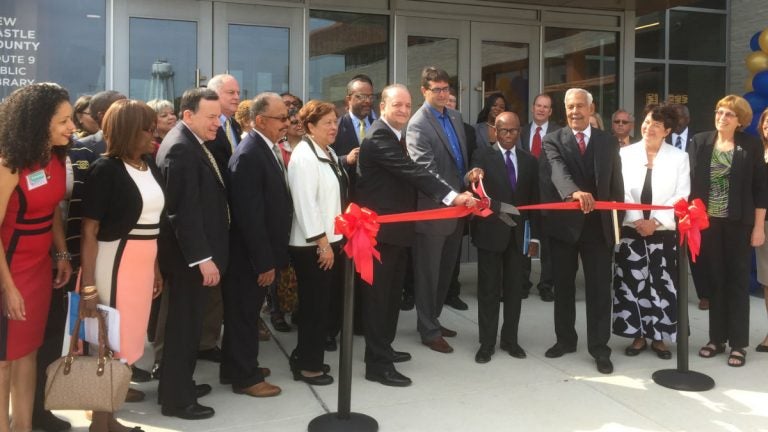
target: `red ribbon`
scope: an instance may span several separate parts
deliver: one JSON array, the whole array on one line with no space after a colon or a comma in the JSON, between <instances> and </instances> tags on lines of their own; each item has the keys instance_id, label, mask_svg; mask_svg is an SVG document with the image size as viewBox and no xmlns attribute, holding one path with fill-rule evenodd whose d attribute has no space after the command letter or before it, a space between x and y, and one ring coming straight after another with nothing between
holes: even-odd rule
<instances>
[{"instance_id":1,"label":"red ribbon","mask_svg":"<svg viewBox=\"0 0 768 432\"><path fill-rule=\"evenodd\" d=\"M701 200L698 198L689 203L684 199L680 199L675 203L674 208L675 214L678 218L678 229L681 246L687 236L688 247L690 251L692 261L695 263L700 251L701 241L701 230L706 230L709 226L709 222L706 208Z\"/></svg>"},{"instance_id":2,"label":"red ribbon","mask_svg":"<svg viewBox=\"0 0 768 432\"><path fill-rule=\"evenodd\" d=\"M373 257L380 261L380 254L375 248L377 242L376 238L379 228L378 215L372 210L359 207L356 203L351 203L344 214L338 215L335 220L335 233L343 235L347 240L344 250L347 255L352 258L362 279L371 284L373 280Z\"/></svg>"}]
</instances>

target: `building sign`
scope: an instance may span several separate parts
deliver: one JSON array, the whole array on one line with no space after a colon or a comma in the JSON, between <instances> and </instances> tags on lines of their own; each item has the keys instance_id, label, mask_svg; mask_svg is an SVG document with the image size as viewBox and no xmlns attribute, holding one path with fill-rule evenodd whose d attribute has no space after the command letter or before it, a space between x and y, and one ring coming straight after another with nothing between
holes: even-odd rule
<instances>
[{"instance_id":1,"label":"building sign","mask_svg":"<svg viewBox=\"0 0 768 432\"><path fill-rule=\"evenodd\" d=\"M16 88L36 82L37 61L41 43L37 40L37 31L21 22L17 16L0 16L0 94L8 94Z\"/></svg>"}]
</instances>

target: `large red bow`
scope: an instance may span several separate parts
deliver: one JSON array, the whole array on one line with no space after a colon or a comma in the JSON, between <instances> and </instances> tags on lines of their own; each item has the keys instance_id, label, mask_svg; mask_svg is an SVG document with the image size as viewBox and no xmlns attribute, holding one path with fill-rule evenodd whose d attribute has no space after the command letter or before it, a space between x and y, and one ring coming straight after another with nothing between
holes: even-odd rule
<instances>
[{"instance_id":1,"label":"large red bow","mask_svg":"<svg viewBox=\"0 0 768 432\"><path fill-rule=\"evenodd\" d=\"M690 203L682 198L675 203L674 208L675 214L678 218L678 229L681 246L687 236L688 247L690 251L692 261L695 263L700 251L701 241L701 230L706 230L709 226L709 222L706 208L701 200L697 198Z\"/></svg>"},{"instance_id":2,"label":"large red bow","mask_svg":"<svg viewBox=\"0 0 768 432\"><path fill-rule=\"evenodd\" d=\"M372 210L360 207L352 202L347 208L346 212L337 216L335 220L335 233L343 235L347 240L344 250L353 261L363 280L371 285L373 281L373 257L380 261L380 254L375 248L377 242L376 237L379 230L378 215Z\"/></svg>"}]
</instances>

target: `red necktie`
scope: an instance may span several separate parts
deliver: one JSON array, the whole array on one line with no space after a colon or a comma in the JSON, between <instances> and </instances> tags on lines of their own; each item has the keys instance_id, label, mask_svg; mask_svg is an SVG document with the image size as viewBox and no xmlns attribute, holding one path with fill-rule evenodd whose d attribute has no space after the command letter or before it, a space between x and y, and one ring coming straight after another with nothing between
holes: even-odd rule
<instances>
[{"instance_id":1,"label":"red necktie","mask_svg":"<svg viewBox=\"0 0 768 432\"><path fill-rule=\"evenodd\" d=\"M581 132L578 132L576 135L580 154L583 156L586 150L586 144L584 138L585 135Z\"/></svg>"},{"instance_id":2,"label":"red necktie","mask_svg":"<svg viewBox=\"0 0 768 432\"><path fill-rule=\"evenodd\" d=\"M532 141L531 149L531 153L537 158L538 158L541 152L541 148L542 144L540 133L541 131L541 127L537 126Z\"/></svg>"}]
</instances>

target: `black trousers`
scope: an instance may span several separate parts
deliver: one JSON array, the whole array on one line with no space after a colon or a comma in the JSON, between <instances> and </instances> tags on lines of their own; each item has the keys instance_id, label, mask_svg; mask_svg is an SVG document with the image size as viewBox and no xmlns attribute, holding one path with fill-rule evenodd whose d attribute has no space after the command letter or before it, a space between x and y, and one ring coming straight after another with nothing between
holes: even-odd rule
<instances>
[{"instance_id":1,"label":"black trousers","mask_svg":"<svg viewBox=\"0 0 768 432\"><path fill-rule=\"evenodd\" d=\"M396 334L402 288L410 256L408 247L400 246L384 243L379 243L377 247L381 255L381 262L374 260L374 286L366 285L362 291L363 322L366 345L365 356L366 369L373 373L381 372L393 368L393 350L392 345Z\"/></svg>"},{"instance_id":2,"label":"black trousers","mask_svg":"<svg viewBox=\"0 0 768 432\"><path fill-rule=\"evenodd\" d=\"M751 261L750 257L751 249L750 245L751 227L721 218L710 218L710 227L702 232L701 254L699 259L710 287L709 332L710 341L717 344L728 342L731 348L743 348L749 345L749 278Z\"/></svg>"},{"instance_id":3,"label":"black trousers","mask_svg":"<svg viewBox=\"0 0 768 432\"><path fill-rule=\"evenodd\" d=\"M220 367L220 376L231 381L234 388L243 389L265 381L258 363L259 347L259 317L268 287L262 287L257 284L258 275L254 272L245 252L241 250L238 254L233 251L230 255L231 262L222 284L222 293L224 312L224 330L222 346L222 361ZM280 277L279 269L275 271L275 286Z\"/></svg>"},{"instance_id":4,"label":"black trousers","mask_svg":"<svg viewBox=\"0 0 768 432\"><path fill-rule=\"evenodd\" d=\"M575 328L575 279L578 268L578 258L581 258L585 279L587 330L587 343L589 353L594 357L609 356L611 351L607 344L611 334L612 282L612 248L603 240L603 236L597 229L585 230L578 241L574 244L550 237L552 262L557 264L553 269L555 288L554 317L557 342L568 347L576 347L578 338ZM587 235L588 231L592 233L598 235Z\"/></svg>"},{"instance_id":5,"label":"black trousers","mask_svg":"<svg viewBox=\"0 0 768 432\"><path fill-rule=\"evenodd\" d=\"M709 299L711 296L711 290L709 286L709 281L707 278L707 269L700 265L702 262L699 258L695 264L691 258L690 251L688 251L689 262L691 274L693 279L698 298L701 299Z\"/></svg>"},{"instance_id":6,"label":"black trousers","mask_svg":"<svg viewBox=\"0 0 768 432\"><path fill-rule=\"evenodd\" d=\"M330 303L334 290L343 286L344 260L340 253L340 241L331 245L335 255L334 264L330 270L323 270L318 266L317 246L301 247L290 247L289 252L293 261L297 279L299 303L298 312L298 337L297 344L293 357L296 367L302 370L317 372L322 371L324 360L324 344L327 333L330 311Z\"/></svg>"},{"instance_id":7,"label":"black trousers","mask_svg":"<svg viewBox=\"0 0 768 432\"><path fill-rule=\"evenodd\" d=\"M478 248L478 286L477 290L478 306L479 340L480 344L495 346L498 331L499 311L501 304L499 287L502 288L504 298L503 309L503 321L501 333L501 340L512 344L517 344L518 329L521 307L521 290L522 274L521 270L525 257L517 247L513 237L509 247L504 252L495 252Z\"/></svg>"},{"instance_id":8,"label":"black trousers","mask_svg":"<svg viewBox=\"0 0 768 432\"><path fill-rule=\"evenodd\" d=\"M53 290L45 329L43 342L37 353L37 363L35 395L33 409L33 416L41 415L44 410L44 401L46 378L47 378L46 369L52 362L61 357L62 351L62 345L68 307L68 292L75 290L77 279L77 269L73 269L73 274L67 284L62 288ZM56 272L54 269L53 276L55 279Z\"/></svg>"},{"instance_id":9,"label":"black trousers","mask_svg":"<svg viewBox=\"0 0 768 432\"><path fill-rule=\"evenodd\" d=\"M161 376L158 389L160 405L172 407L183 407L196 402L194 374L206 306L208 287L202 286L202 276L198 267L178 266L165 276L165 284L164 295L169 295L168 312L165 331L163 360L161 366Z\"/></svg>"},{"instance_id":10,"label":"black trousers","mask_svg":"<svg viewBox=\"0 0 768 432\"><path fill-rule=\"evenodd\" d=\"M537 288L541 289L546 287L553 288L554 285L552 271L552 262L550 249L551 249L549 237L543 234L540 239L540 245L539 249L540 257L541 272ZM531 258L524 256L523 259L523 266L522 289L528 292L533 285L530 280L531 268L532 270Z\"/></svg>"}]
</instances>

